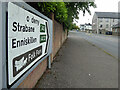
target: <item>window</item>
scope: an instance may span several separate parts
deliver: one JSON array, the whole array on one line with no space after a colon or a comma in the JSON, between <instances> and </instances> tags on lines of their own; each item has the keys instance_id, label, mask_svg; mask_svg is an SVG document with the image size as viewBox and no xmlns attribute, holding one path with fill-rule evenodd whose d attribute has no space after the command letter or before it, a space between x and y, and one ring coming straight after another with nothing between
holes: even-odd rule
<instances>
[{"instance_id":1,"label":"window","mask_svg":"<svg viewBox=\"0 0 120 90\"><path fill-rule=\"evenodd\" d=\"M98 20L101 22L102 22L102 19Z\"/></svg>"},{"instance_id":2,"label":"window","mask_svg":"<svg viewBox=\"0 0 120 90\"><path fill-rule=\"evenodd\" d=\"M110 25L106 24L106 28L110 27L108 26Z\"/></svg>"},{"instance_id":3,"label":"window","mask_svg":"<svg viewBox=\"0 0 120 90\"><path fill-rule=\"evenodd\" d=\"M100 28L104 27L102 26L104 25L100 25Z\"/></svg>"},{"instance_id":4,"label":"window","mask_svg":"<svg viewBox=\"0 0 120 90\"><path fill-rule=\"evenodd\" d=\"M117 32L118 31L116 27L115 32Z\"/></svg>"},{"instance_id":5,"label":"window","mask_svg":"<svg viewBox=\"0 0 120 90\"><path fill-rule=\"evenodd\" d=\"M106 22L109 22L109 19L106 19Z\"/></svg>"},{"instance_id":6,"label":"window","mask_svg":"<svg viewBox=\"0 0 120 90\"><path fill-rule=\"evenodd\" d=\"M113 21L114 23L114 18Z\"/></svg>"}]
</instances>

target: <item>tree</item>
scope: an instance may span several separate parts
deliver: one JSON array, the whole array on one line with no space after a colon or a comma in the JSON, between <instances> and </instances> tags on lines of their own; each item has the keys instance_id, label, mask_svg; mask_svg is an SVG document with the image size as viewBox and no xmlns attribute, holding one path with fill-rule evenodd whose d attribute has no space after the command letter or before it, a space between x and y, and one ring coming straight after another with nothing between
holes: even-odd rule
<instances>
[{"instance_id":1,"label":"tree","mask_svg":"<svg viewBox=\"0 0 120 90\"><path fill-rule=\"evenodd\" d=\"M52 11L55 15L54 14L55 18L56 19L61 23L65 22L66 21L68 16L67 11L67 10L66 6L64 2L39 2L38 5L40 9L41 12L47 16L49 16L49 15Z\"/></svg>"},{"instance_id":2,"label":"tree","mask_svg":"<svg viewBox=\"0 0 120 90\"><path fill-rule=\"evenodd\" d=\"M83 15L85 15L86 10L89 14L91 14L90 9L90 7L92 7L96 8L96 6L94 2L67 2L65 3L68 11L68 17L65 23L65 24L67 28L67 29L71 29L72 27L71 28L73 20L74 19L79 19L79 17L78 16L80 11L83 11Z\"/></svg>"},{"instance_id":3,"label":"tree","mask_svg":"<svg viewBox=\"0 0 120 90\"><path fill-rule=\"evenodd\" d=\"M83 15L84 15L86 11L90 14L91 14L90 9L90 7L94 7L95 8L96 6L94 2L41 2L35 3L31 2L33 3L27 3L29 4L45 15L49 17L50 13L53 12L56 20L60 23L63 23L64 27L64 29L72 29L74 25L73 24L73 20L75 19L79 19L79 18L78 16L80 11L83 11Z\"/></svg>"},{"instance_id":4,"label":"tree","mask_svg":"<svg viewBox=\"0 0 120 90\"><path fill-rule=\"evenodd\" d=\"M80 29L74 22L72 25L71 31L73 29L80 30Z\"/></svg>"}]
</instances>

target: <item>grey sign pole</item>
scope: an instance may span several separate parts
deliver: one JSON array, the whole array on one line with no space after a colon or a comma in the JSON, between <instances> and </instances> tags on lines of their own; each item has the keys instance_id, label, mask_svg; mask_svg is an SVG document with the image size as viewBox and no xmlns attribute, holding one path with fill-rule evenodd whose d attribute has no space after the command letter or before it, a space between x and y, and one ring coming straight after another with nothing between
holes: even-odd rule
<instances>
[{"instance_id":1,"label":"grey sign pole","mask_svg":"<svg viewBox=\"0 0 120 90\"><path fill-rule=\"evenodd\" d=\"M48 58L48 68L51 69L51 55L49 55Z\"/></svg>"},{"instance_id":2,"label":"grey sign pole","mask_svg":"<svg viewBox=\"0 0 120 90\"><path fill-rule=\"evenodd\" d=\"M2 55L1 60L2 63L0 63L1 64L3 65L1 65L0 66L2 66L2 71L1 70L0 72L2 72L2 84L2 88L7 88L7 78L6 80L7 75L6 72L7 74L6 69L6 62L7 64L6 60L7 62L6 57L6 36L7 24L6 20L8 19L6 19L7 15L7 2L2 2L0 6L1 6L1 8L2 12L0 16L1 16L1 20L0 24L1 22L0 26L1 24L0 28L1 26L0 32L2 35L0 35L1 36L2 36L0 42L1 46L2 44L2 49L0 49L2 51L1 54Z\"/></svg>"},{"instance_id":3,"label":"grey sign pole","mask_svg":"<svg viewBox=\"0 0 120 90\"><path fill-rule=\"evenodd\" d=\"M7 3L5 2L0 2L0 13L1 11L0 16L0 89L3 88L7 88L6 82L7 84L6 75L7 75L6 72L6 26L7 26L6 22L6 18L7 12L6 14L7 10Z\"/></svg>"},{"instance_id":4,"label":"grey sign pole","mask_svg":"<svg viewBox=\"0 0 120 90\"><path fill-rule=\"evenodd\" d=\"M1 82L0 86L0 90L2 89L2 45L0 45L0 84ZM0 44L2 44L2 13L0 13ZM0 2L0 12L2 12L2 2Z\"/></svg>"}]
</instances>

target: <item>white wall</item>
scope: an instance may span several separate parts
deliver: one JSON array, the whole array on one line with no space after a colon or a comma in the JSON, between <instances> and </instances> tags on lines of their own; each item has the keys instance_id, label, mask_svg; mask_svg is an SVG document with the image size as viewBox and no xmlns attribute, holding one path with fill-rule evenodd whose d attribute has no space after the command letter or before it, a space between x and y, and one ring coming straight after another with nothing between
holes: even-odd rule
<instances>
[{"instance_id":1,"label":"white wall","mask_svg":"<svg viewBox=\"0 0 120 90\"><path fill-rule=\"evenodd\" d=\"M98 29L102 29L100 30L104 29L108 31L112 31L112 26L117 24L118 23L118 19L113 19L107 18L98 18ZM102 28L99 26L102 25ZM105 26L108 25L108 27ZM102 19L102 23L101 21ZM114 20L114 23L113 21Z\"/></svg>"}]
</instances>

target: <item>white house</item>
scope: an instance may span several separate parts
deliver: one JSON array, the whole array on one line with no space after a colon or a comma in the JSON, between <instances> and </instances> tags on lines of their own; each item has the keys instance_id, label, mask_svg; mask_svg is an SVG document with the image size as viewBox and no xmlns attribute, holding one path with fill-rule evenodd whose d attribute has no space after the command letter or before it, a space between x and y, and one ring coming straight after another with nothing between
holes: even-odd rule
<instances>
[{"instance_id":1,"label":"white house","mask_svg":"<svg viewBox=\"0 0 120 90\"><path fill-rule=\"evenodd\" d=\"M120 22L120 17L117 16L120 14L120 13L114 12L95 12L95 13L92 20L92 28L95 32L99 34L100 33L104 33L108 31L112 31L112 26L117 24L118 22L119 20Z\"/></svg>"},{"instance_id":2,"label":"white house","mask_svg":"<svg viewBox=\"0 0 120 90\"><path fill-rule=\"evenodd\" d=\"M89 22L88 24L84 23L86 24L82 24L81 23L80 28L81 31L92 30L92 26Z\"/></svg>"},{"instance_id":3,"label":"white house","mask_svg":"<svg viewBox=\"0 0 120 90\"><path fill-rule=\"evenodd\" d=\"M80 30L83 31L85 31L85 24L81 24L80 26Z\"/></svg>"}]
</instances>

